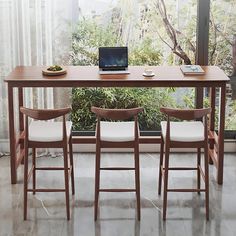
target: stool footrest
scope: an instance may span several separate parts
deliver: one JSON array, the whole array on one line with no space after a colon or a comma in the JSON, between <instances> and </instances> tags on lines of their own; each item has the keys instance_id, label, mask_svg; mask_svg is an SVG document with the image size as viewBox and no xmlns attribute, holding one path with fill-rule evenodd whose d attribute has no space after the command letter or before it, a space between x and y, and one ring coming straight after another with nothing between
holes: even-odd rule
<instances>
[{"instance_id":1,"label":"stool footrest","mask_svg":"<svg viewBox=\"0 0 236 236\"><path fill-rule=\"evenodd\" d=\"M65 189L34 189L36 190L32 189L27 189L28 192L65 192Z\"/></svg>"},{"instance_id":2,"label":"stool footrest","mask_svg":"<svg viewBox=\"0 0 236 236\"><path fill-rule=\"evenodd\" d=\"M100 170L135 170L135 168L129 167L102 167L104 168L100 168Z\"/></svg>"},{"instance_id":3,"label":"stool footrest","mask_svg":"<svg viewBox=\"0 0 236 236\"><path fill-rule=\"evenodd\" d=\"M35 170L63 170L66 168L62 167L39 167L35 168ZM68 169L69 169L69 168L68 167Z\"/></svg>"},{"instance_id":4,"label":"stool footrest","mask_svg":"<svg viewBox=\"0 0 236 236\"><path fill-rule=\"evenodd\" d=\"M198 168L196 167L172 167L168 168L168 170L198 170ZM162 169L165 170L165 168Z\"/></svg>"},{"instance_id":5,"label":"stool footrest","mask_svg":"<svg viewBox=\"0 0 236 236\"><path fill-rule=\"evenodd\" d=\"M134 192L137 190L135 189L99 189L99 192Z\"/></svg>"},{"instance_id":6,"label":"stool footrest","mask_svg":"<svg viewBox=\"0 0 236 236\"><path fill-rule=\"evenodd\" d=\"M203 189L167 189L168 192L204 192L207 190Z\"/></svg>"}]
</instances>

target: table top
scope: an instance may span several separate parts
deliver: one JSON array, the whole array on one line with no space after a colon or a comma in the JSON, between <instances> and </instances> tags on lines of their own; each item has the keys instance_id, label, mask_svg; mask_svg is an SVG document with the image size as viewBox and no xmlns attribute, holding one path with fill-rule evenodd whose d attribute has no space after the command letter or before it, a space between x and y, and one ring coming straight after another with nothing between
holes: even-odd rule
<instances>
[{"instance_id":1,"label":"table top","mask_svg":"<svg viewBox=\"0 0 236 236\"><path fill-rule=\"evenodd\" d=\"M18 66L6 77L5 81L12 87L173 87L184 87L182 86L191 87L217 87L223 85L230 80L223 71L218 66L202 66L205 72L205 75L183 75L179 66L153 66L148 68L152 69L155 74L155 77L145 77L142 75L145 69L145 66L129 66L130 74L102 75L98 74L98 66L66 66L67 72L66 74L57 76L44 76L41 71L47 67L35 66Z\"/></svg>"}]
</instances>

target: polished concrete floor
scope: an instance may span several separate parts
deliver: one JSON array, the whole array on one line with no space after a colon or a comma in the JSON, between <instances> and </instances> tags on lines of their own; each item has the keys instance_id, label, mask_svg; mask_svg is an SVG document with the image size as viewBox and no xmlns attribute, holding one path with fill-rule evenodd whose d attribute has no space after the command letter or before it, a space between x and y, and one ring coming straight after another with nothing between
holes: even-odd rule
<instances>
[{"instance_id":1,"label":"polished concrete floor","mask_svg":"<svg viewBox=\"0 0 236 236\"><path fill-rule=\"evenodd\" d=\"M183 236L197 235L226 236L236 236L236 154L225 154L224 184L220 187L215 180L215 168L210 165L210 222L205 221L204 194L198 195L194 193L169 193L167 217L166 223L162 219L162 197L157 195L157 180L159 161L159 154L143 153L140 160L141 168L141 222L136 221L136 203L134 193L100 193L100 207L99 220L95 223L93 219L94 177L95 154L74 154L76 193L74 197L71 196L71 221L66 221L65 201L63 193L38 193L34 196L29 193L28 220L23 222L23 187L22 183L23 171L21 166L18 172L20 181L15 185L10 185L9 157L0 158L0 236L7 235L54 235L59 236L63 235L100 236L134 236L145 235L150 236L154 235ZM102 186L111 187L130 187L134 184L132 171L118 173L107 171L101 175ZM196 187L195 172L175 172L170 177L170 185L174 187ZM38 175L38 186L42 187L51 186L63 186L63 172L58 173L41 171ZM114 165L122 165L129 166L133 164L132 154L114 154L104 153L102 157L103 166ZM170 163L175 166L184 164L189 166L197 161L194 154L172 154ZM55 158L41 157L37 159L39 165L62 164L61 156Z\"/></svg>"}]
</instances>

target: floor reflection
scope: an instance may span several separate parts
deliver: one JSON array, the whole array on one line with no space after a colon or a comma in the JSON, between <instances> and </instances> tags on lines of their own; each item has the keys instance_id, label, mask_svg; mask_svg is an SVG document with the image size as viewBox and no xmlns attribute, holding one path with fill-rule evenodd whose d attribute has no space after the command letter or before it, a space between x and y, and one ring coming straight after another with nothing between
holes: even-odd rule
<instances>
[{"instance_id":1,"label":"floor reflection","mask_svg":"<svg viewBox=\"0 0 236 236\"><path fill-rule=\"evenodd\" d=\"M236 190L236 168L236 159L234 155L227 154L225 160L225 168L224 185L220 186L216 183L214 166L210 166L210 222L205 221L205 199L204 192L200 195L193 193L168 193L167 221L162 221L162 196L157 195L157 178L159 158L157 154L142 154L140 162L141 168L141 221L137 221L135 193L101 193L99 203L99 214L97 222L94 222L93 200L94 196L94 154L75 154L76 190L75 196L70 198L71 208L71 221L66 220L65 198L63 193L38 193L34 196L29 193L28 221L23 221L23 185L22 181L23 173L23 167L19 171L19 183L15 185L10 185L9 157L0 158L0 235L63 235L100 236L130 236L155 235L169 236L188 235L200 236L204 235L221 236L236 236L236 204L235 200ZM102 187L133 187L133 172L105 173L101 177ZM170 185L176 187L187 186L191 187L196 185L195 173L178 173L170 174ZM40 174L37 177L39 187L53 186L61 187L63 183L63 174L52 172ZM102 165L118 165L123 164L129 166L133 160L131 154L103 154ZM171 155L172 165L192 164L195 156L190 154L179 155ZM51 165L57 162L59 166L63 158L39 158L37 162Z\"/></svg>"}]
</instances>

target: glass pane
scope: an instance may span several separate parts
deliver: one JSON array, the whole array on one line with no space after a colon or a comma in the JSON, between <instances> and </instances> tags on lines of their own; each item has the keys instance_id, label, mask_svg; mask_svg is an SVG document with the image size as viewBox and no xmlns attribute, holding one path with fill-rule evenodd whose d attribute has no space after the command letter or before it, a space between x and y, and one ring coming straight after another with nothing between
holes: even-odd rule
<instances>
[{"instance_id":1,"label":"glass pane","mask_svg":"<svg viewBox=\"0 0 236 236\"><path fill-rule=\"evenodd\" d=\"M209 61L210 65L216 65L223 69L228 76L231 76L231 83L227 87L227 96L226 119L226 130L236 130L236 115L235 117L236 109L236 10L236 0L212 0L211 3L210 26L209 57Z\"/></svg>"},{"instance_id":2,"label":"glass pane","mask_svg":"<svg viewBox=\"0 0 236 236\"><path fill-rule=\"evenodd\" d=\"M73 49L71 55L71 63L74 65L98 65L98 48L101 46L122 46L127 45L129 49L129 65L142 65L146 66L165 65L195 64L196 40L196 24L197 4L197 0L168 0L164 1L150 0L112 0L103 2L96 0L89 1L85 0L79 0L80 18L73 35ZM194 93L192 89L177 89L169 88L165 89L129 88L113 88L111 89L86 88L73 90L73 109L72 118L75 130L93 130L95 125L95 117L91 113L89 108L93 105L114 108L119 108L139 106L143 106L146 110L140 117L141 130L158 130L160 121L163 117L159 110L160 106L169 106L180 107L193 106Z\"/></svg>"}]
</instances>

